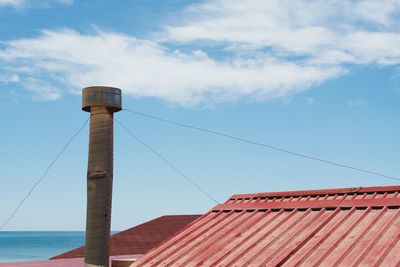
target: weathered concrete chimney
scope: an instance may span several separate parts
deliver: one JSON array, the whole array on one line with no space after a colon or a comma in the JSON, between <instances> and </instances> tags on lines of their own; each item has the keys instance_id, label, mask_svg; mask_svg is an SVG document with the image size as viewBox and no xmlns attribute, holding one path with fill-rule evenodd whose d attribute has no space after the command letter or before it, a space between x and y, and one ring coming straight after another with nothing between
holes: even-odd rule
<instances>
[{"instance_id":1,"label":"weathered concrete chimney","mask_svg":"<svg viewBox=\"0 0 400 267\"><path fill-rule=\"evenodd\" d=\"M113 113L121 110L121 90L117 88L98 86L84 88L82 92L82 110L90 112L90 133L88 162L87 183L87 206L86 229L85 256L85 267L105 266L109 266L109 242L111 218L112 191L113 173Z\"/></svg>"}]
</instances>

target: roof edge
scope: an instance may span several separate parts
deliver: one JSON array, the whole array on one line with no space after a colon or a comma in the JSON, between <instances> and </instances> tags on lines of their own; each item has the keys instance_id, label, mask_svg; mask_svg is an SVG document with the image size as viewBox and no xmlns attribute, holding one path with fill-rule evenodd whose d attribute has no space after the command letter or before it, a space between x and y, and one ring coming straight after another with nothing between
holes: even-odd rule
<instances>
[{"instance_id":1,"label":"roof edge","mask_svg":"<svg viewBox=\"0 0 400 267\"><path fill-rule=\"evenodd\" d=\"M347 209L356 208L361 208L365 209L369 207L376 209L380 209L385 207L390 208L400 208L400 198L391 198L387 199L363 199L341 200L332 200L310 201L279 202L246 203L226 204L222 204L218 205L212 209L212 212L227 211L244 211L264 210L299 209L303 209L305 210L310 208L313 209L329 209L333 210L337 208Z\"/></svg>"},{"instance_id":2,"label":"roof edge","mask_svg":"<svg viewBox=\"0 0 400 267\"><path fill-rule=\"evenodd\" d=\"M400 191L400 186L374 186L372 187L354 187L348 188L326 189L311 190L295 191L271 192L256 193L250 194L235 194L230 197L228 201L231 200L247 198L273 197L295 197L302 196L325 195L345 194L352 193L366 193L377 192L375 193L385 192Z\"/></svg>"}]
</instances>

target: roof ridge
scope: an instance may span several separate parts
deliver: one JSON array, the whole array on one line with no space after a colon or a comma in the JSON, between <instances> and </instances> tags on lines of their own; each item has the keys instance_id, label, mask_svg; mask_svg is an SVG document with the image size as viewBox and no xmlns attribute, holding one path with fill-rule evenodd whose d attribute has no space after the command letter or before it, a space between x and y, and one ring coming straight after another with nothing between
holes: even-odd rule
<instances>
[{"instance_id":1,"label":"roof ridge","mask_svg":"<svg viewBox=\"0 0 400 267\"><path fill-rule=\"evenodd\" d=\"M233 200L245 198L252 198L275 197L293 197L302 196L331 195L340 194L363 193L380 193L389 192L400 191L400 186L374 186L372 187L351 187L347 188L325 189L308 190L294 191L268 192L255 193L243 194L235 194L230 197L228 201Z\"/></svg>"}]
</instances>

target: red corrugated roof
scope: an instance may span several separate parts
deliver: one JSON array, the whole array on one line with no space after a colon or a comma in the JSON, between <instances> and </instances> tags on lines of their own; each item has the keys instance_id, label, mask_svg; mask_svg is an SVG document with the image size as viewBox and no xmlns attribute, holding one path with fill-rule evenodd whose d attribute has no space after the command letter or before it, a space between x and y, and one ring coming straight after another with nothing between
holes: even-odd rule
<instances>
[{"instance_id":1,"label":"red corrugated roof","mask_svg":"<svg viewBox=\"0 0 400 267\"><path fill-rule=\"evenodd\" d=\"M152 248L161 242L166 240L175 234L180 230L199 217L201 215L166 215L168 216L163 216L126 230L118 233L111 236L110 241L110 255L120 255L143 254L147 252ZM84 257L84 247L78 248L56 256L50 259L72 258Z\"/></svg>"},{"instance_id":2,"label":"red corrugated roof","mask_svg":"<svg viewBox=\"0 0 400 267\"><path fill-rule=\"evenodd\" d=\"M191 225L163 244L152 250L136 262L134 266L224 266L228 265L243 266L277 266L313 266L317 265L326 266L395 266L400 264L400 185L389 187L348 188L340 189L235 195L223 204L218 205L195 221Z\"/></svg>"}]
</instances>

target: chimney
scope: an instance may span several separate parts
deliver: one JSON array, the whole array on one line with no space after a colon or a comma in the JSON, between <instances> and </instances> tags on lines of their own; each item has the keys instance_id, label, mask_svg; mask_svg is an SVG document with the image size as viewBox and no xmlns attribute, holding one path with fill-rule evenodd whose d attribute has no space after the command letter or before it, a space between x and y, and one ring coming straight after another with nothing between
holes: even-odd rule
<instances>
[{"instance_id":1,"label":"chimney","mask_svg":"<svg viewBox=\"0 0 400 267\"><path fill-rule=\"evenodd\" d=\"M85 254L85 267L109 266L109 244L111 217L112 193L113 169L113 126L114 122L113 117L114 113L121 110L121 90L117 88L97 86L87 87L82 90L82 110L90 112L90 126L89 149L87 179L87 206L86 229Z\"/></svg>"}]
</instances>

